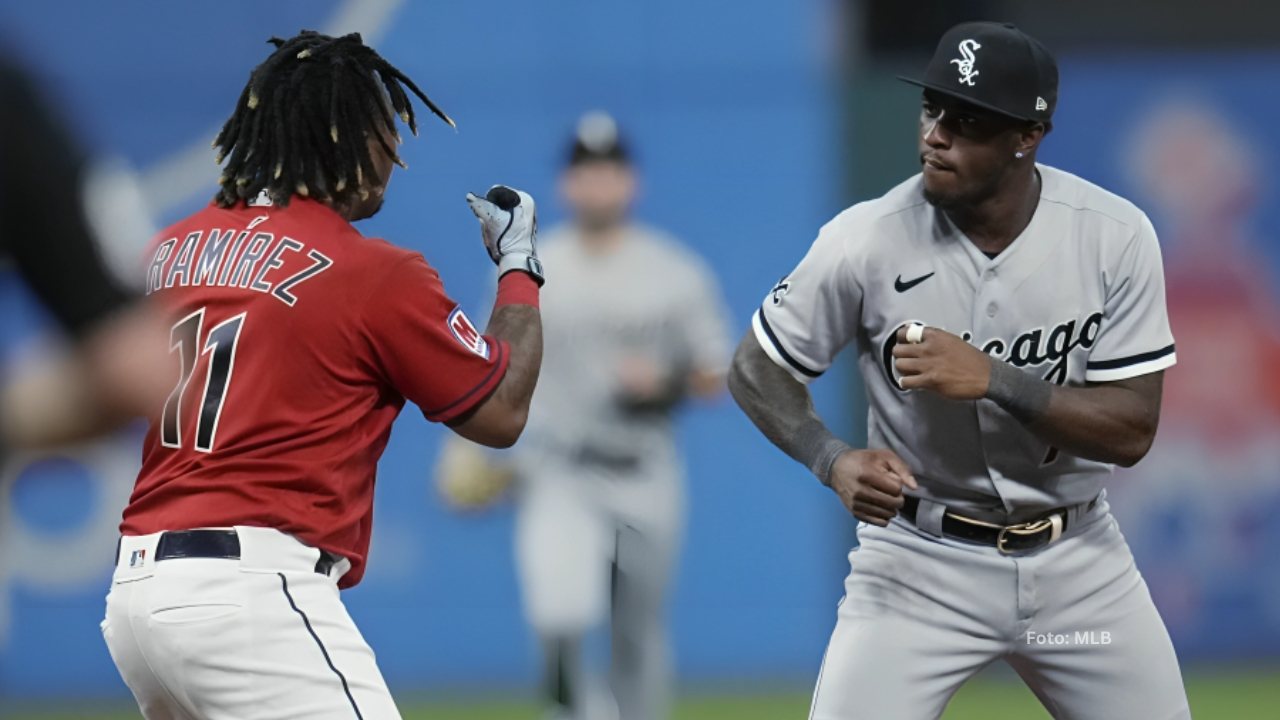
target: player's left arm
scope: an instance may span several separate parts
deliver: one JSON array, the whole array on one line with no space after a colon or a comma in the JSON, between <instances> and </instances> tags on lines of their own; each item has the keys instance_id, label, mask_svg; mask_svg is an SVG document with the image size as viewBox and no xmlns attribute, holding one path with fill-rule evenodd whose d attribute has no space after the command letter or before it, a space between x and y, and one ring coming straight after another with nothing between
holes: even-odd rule
<instances>
[{"instance_id":1,"label":"player's left arm","mask_svg":"<svg viewBox=\"0 0 1280 720\"><path fill-rule=\"evenodd\" d=\"M1048 400L1038 414L1033 402L1021 409L1015 401L1002 404L1034 433L1049 444L1081 457L1131 467L1145 456L1155 437L1159 421L1164 371L1157 371L1140 376L1105 383L1089 384L1083 387L1065 387L1052 385L1042 380L1032 379L1049 386ZM1008 372L1020 372L1010 366Z\"/></svg>"},{"instance_id":2,"label":"player's left arm","mask_svg":"<svg viewBox=\"0 0 1280 720\"><path fill-rule=\"evenodd\" d=\"M983 353L957 336L937 328L925 328L922 343L908 344L903 328L893 351L905 390L929 390L954 400L992 399L1046 443L1082 458L1128 466L1136 464L1148 452L1157 430L1161 401L1163 370L1109 382L1089 383L1083 386L1058 386Z\"/></svg>"},{"instance_id":3,"label":"player's left arm","mask_svg":"<svg viewBox=\"0 0 1280 720\"><path fill-rule=\"evenodd\" d=\"M900 332L893 352L906 389L926 389L955 400L991 399L1047 443L1083 458L1127 466L1135 465L1149 451L1158 427L1164 370L1176 362L1165 302L1165 288L1159 248L1153 228L1145 216L1141 216L1137 232L1119 249L1118 256L1103 269L1107 287L1102 320L1089 349L1083 385L1058 386L1004 361L992 358L953 334L934 328L926 328L921 343L907 343L905 327Z\"/></svg>"}]
</instances>

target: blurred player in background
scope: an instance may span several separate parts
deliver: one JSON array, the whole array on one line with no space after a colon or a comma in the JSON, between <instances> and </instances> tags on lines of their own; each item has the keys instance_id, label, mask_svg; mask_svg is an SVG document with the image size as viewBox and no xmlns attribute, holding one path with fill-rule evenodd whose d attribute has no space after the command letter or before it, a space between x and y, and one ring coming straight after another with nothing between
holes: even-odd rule
<instances>
[{"instance_id":1,"label":"blurred player in background","mask_svg":"<svg viewBox=\"0 0 1280 720\"><path fill-rule=\"evenodd\" d=\"M556 720L602 720L616 716L606 693L600 692L583 659L583 641L588 632L609 620L611 631L610 687L618 716L624 720L653 720L667 715L670 666L664 614L665 596L675 564L684 522L683 474L672 431L673 412L688 396L711 397L722 391L731 347L723 304L715 279L702 261L665 233L636 223L629 217L638 179L614 119L597 111L581 118L560 187L572 213L571 222L546 232L542 253L557 283L543 296L547 353L526 436L513 453L499 461L457 441L443 451L440 479L445 497L464 507L490 499L503 485L503 462L513 461L517 484L516 556L527 618L539 636L546 663L545 694Z\"/></svg>"},{"instance_id":2,"label":"blurred player in background","mask_svg":"<svg viewBox=\"0 0 1280 720\"><path fill-rule=\"evenodd\" d=\"M215 144L225 165L213 203L158 235L148 255L147 289L172 316L172 393L155 410L137 483L123 517L117 566L102 628L113 659L147 718L399 718L372 652L346 611L337 591L360 582L370 541L376 465L406 399L465 438L488 445L510 446L523 430L541 359L535 207L529 195L496 185L485 198L467 195L490 255L499 267L498 291L487 335L481 335L446 293L435 270L418 254L360 234L351 223L378 212L398 157L397 115L417 133L409 92L453 125L413 82L353 34L337 38L306 31L288 40L273 38L274 52L254 70Z\"/></svg>"},{"instance_id":3,"label":"blurred player in background","mask_svg":"<svg viewBox=\"0 0 1280 720\"><path fill-rule=\"evenodd\" d=\"M167 391L164 379L169 365L162 325L134 294L116 281L103 262L89 210L87 161L24 69L0 49L0 137L6 139L0 149L0 253L16 270L42 304L75 342L71 352L55 357L43 356L15 370L0 391L0 457L6 448L38 448L83 440L110 430L156 406Z\"/></svg>"}]
</instances>

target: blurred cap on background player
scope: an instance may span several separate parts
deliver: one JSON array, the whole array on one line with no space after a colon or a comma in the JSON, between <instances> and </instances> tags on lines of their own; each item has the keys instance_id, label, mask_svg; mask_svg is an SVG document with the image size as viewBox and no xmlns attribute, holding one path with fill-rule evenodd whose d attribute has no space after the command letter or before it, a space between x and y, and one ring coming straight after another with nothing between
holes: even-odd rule
<instances>
[{"instance_id":1,"label":"blurred cap on background player","mask_svg":"<svg viewBox=\"0 0 1280 720\"><path fill-rule=\"evenodd\" d=\"M898 76L902 80L1020 120L1049 124L1057 104L1059 75L1056 60L1045 46L1010 23L979 21L958 24L943 34L922 78Z\"/></svg>"},{"instance_id":2,"label":"blurred cap on background player","mask_svg":"<svg viewBox=\"0 0 1280 720\"><path fill-rule=\"evenodd\" d=\"M621 134L616 119L606 112L595 110L583 114L577 123L569 155L569 166L600 161L611 162L628 165L632 162L627 144Z\"/></svg>"},{"instance_id":3,"label":"blurred cap on background player","mask_svg":"<svg viewBox=\"0 0 1280 720\"><path fill-rule=\"evenodd\" d=\"M595 110L585 114L578 120L568 155L568 163L561 179L561 192L572 213L574 223L587 234L604 232L616 227L625 220L636 195L638 182L632 163L631 154L615 119L606 112Z\"/></svg>"}]
</instances>

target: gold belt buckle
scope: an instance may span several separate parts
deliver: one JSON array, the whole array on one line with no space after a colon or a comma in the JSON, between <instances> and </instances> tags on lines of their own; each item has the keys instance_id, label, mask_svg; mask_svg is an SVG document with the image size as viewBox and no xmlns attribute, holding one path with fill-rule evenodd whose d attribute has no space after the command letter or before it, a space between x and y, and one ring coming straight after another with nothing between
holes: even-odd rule
<instances>
[{"instance_id":1,"label":"gold belt buckle","mask_svg":"<svg viewBox=\"0 0 1280 720\"><path fill-rule=\"evenodd\" d=\"M1007 534L1011 533L1022 536L1034 535L1054 526L1053 517L1058 517L1056 514L1050 518L1004 527L1000 529L997 535L996 548L1002 554L1009 555L1018 551L1006 549L1005 545Z\"/></svg>"}]
</instances>

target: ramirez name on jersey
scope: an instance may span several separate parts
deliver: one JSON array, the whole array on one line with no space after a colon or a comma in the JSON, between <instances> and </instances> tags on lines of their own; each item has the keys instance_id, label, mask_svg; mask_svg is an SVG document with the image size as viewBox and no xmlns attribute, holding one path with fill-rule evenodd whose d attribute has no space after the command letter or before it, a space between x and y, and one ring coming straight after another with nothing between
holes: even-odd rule
<instances>
[{"instance_id":1,"label":"ramirez name on jersey","mask_svg":"<svg viewBox=\"0 0 1280 720\"><path fill-rule=\"evenodd\" d=\"M147 269L146 294L173 287L235 287L269 294L290 307L295 305L297 298L292 291L299 285L329 268L334 263L329 257L294 238L269 232L254 232L252 222L249 229L219 228L192 231L180 239L175 237L163 241L157 247ZM286 255L297 253L311 261L306 267L289 273L276 272L286 264Z\"/></svg>"}]
</instances>

